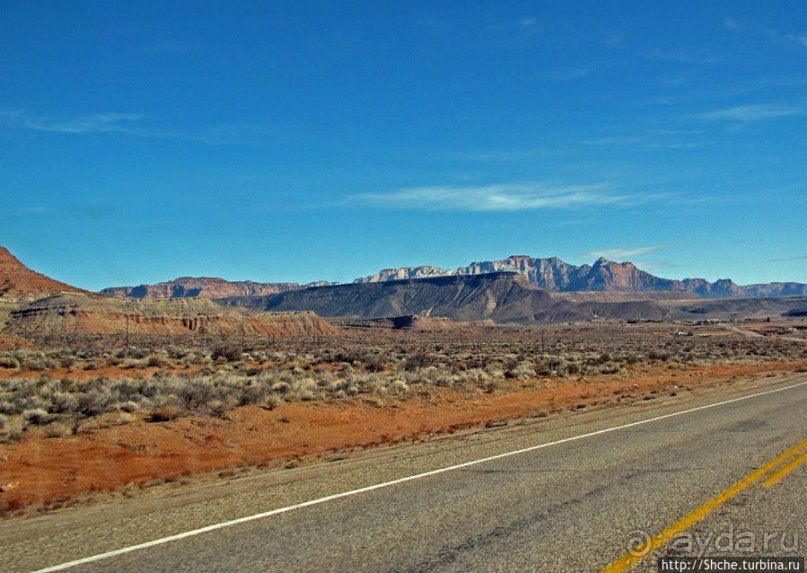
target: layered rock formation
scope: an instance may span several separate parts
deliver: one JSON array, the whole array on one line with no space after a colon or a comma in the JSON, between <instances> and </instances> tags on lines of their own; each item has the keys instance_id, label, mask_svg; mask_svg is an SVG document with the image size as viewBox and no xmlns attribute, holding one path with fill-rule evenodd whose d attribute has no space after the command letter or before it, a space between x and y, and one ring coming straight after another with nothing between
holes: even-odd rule
<instances>
[{"instance_id":1,"label":"layered rock formation","mask_svg":"<svg viewBox=\"0 0 807 573\"><path fill-rule=\"evenodd\" d=\"M311 312L267 313L246 312L240 309L226 309L206 299L132 300L79 293L60 293L25 305L10 313L6 332L20 336L82 334L118 334L129 333L163 335L258 336L336 336L340 330Z\"/></svg>"}]
</instances>

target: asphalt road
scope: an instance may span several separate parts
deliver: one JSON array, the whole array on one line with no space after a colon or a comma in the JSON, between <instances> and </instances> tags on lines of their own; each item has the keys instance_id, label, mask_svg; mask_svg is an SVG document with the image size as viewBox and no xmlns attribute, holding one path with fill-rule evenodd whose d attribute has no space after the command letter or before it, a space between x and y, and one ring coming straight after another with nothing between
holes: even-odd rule
<instances>
[{"instance_id":1,"label":"asphalt road","mask_svg":"<svg viewBox=\"0 0 807 573\"><path fill-rule=\"evenodd\" d=\"M297 479L232 492L242 509L228 514L226 498L215 497L178 508L165 502L165 512L144 511L118 515L113 508L88 510L86 522L80 525L81 511L26 524L1 547L0 567L6 570L32 570L186 530L228 519L279 508L322 497L525 448L532 449L291 510L72 567L70 571L385 571L408 572L457 571L599 571L631 550L643 554L641 542L696 514L696 519L630 570L655 571L657 555L726 555L749 550L750 536L754 537L753 555L806 555L807 463L792 466L775 484L762 484L800 454L793 447L807 451L807 376L799 374L758 389L749 388L721 397L711 394L654 408L617 410L489 433L485 436L388 452L341 468L334 464L303 469ZM53 531L54 519L74 520L60 535ZM791 457L770 463L790 449Z\"/></svg>"}]
</instances>

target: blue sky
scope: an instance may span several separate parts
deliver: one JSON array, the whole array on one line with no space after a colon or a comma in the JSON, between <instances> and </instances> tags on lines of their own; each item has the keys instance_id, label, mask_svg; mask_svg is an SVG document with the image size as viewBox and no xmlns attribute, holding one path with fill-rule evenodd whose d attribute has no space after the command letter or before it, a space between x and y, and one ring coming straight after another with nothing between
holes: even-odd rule
<instances>
[{"instance_id":1,"label":"blue sky","mask_svg":"<svg viewBox=\"0 0 807 573\"><path fill-rule=\"evenodd\" d=\"M0 7L0 242L34 269L85 288L156 282L186 275L262 281L346 281L388 267L428 264L451 267L518 254L559 257L577 265L603 256L629 261L661 277L730 277L740 283L807 279L807 9L804 1L750 2L439 2L57 2L5 0Z\"/></svg>"}]
</instances>

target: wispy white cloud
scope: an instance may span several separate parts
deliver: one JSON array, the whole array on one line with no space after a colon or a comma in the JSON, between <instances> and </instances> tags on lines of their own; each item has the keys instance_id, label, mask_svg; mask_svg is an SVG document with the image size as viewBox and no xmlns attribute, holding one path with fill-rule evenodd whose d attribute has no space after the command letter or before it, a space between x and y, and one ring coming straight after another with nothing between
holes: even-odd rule
<instances>
[{"instance_id":1,"label":"wispy white cloud","mask_svg":"<svg viewBox=\"0 0 807 573\"><path fill-rule=\"evenodd\" d=\"M513 39L520 41L526 40L540 33L543 29L542 25L535 19L530 17L526 17L519 20L515 28L515 34Z\"/></svg>"},{"instance_id":2,"label":"wispy white cloud","mask_svg":"<svg viewBox=\"0 0 807 573\"><path fill-rule=\"evenodd\" d=\"M647 150L667 150L699 148L709 144L705 141L694 139L705 133L701 130L643 130L636 132L630 132L623 135L616 135L582 140L581 144L593 146L621 146Z\"/></svg>"},{"instance_id":3,"label":"wispy white cloud","mask_svg":"<svg viewBox=\"0 0 807 573\"><path fill-rule=\"evenodd\" d=\"M45 216L49 216L53 214L53 210L49 208L39 205L34 205L36 206L21 207L9 210L8 213L12 216L28 217Z\"/></svg>"},{"instance_id":4,"label":"wispy white cloud","mask_svg":"<svg viewBox=\"0 0 807 573\"><path fill-rule=\"evenodd\" d=\"M525 44L530 43L545 30L542 23L533 17L526 16L518 19L499 20L495 19L487 21L480 27L476 29L475 33L481 41L492 43L491 45L500 48L523 48Z\"/></svg>"},{"instance_id":5,"label":"wispy white cloud","mask_svg":"<svg viewBox=\"0 0 807 573\"><path fill-rule=\"evenodd\" d=\"M807 47L807 31L797 32L784 32L779 29L759 26L751 23L742 22L730 17L726 17L723 22L726 27L738 33L747 33L752 35L761 36L770 42L801 47Z\"/></svg>"},{"instance_id":6,"label":"wispy white cloud","mask_svg":"<svg viewBox=\"0 0 807 573\"><path fill-rule=\"evenodd\" d=\"M663 76L658 80L662 85L676 87L692 83L696 76L690 71L686 72Z\"/></svg>"},{"instance_id":7,"label":"wispy white cloud","mask_svg":"<svg viewBox=\"0 0 807 573\"><path fill-rule=\"evenodd\" d=\"M237 124L222 124L202 127L195 130L175 130L153 127L145 114L110 112L58 118L43 116L35 116L23 110L0 110L0 127L8 129L28 129L42 132L73 135L104 134L117 134L138 137L180 140L211 145L233 145L248 144L263 141L272 134L273 130L263 125Z\"/></svg>"},{"instance_id":8,"label":"wispy white cloud","mask_svg":"<svg viewBox=\"0 0 807 573\"><path fill-rule=\"evenodd\" d=\"M561 82L566 81L571 81L581 79L587 77L594 71L595 67L591 65L581 66L558 71L540 76L544 79Z\"/></svg>"},{"instance_id":9,"label":"wispy white cloud","mask_svg":"<svg viewBox=\"0 0 807 573\"><path fill-rule=\"evenodd\" d=\"M765 35L770 41L804 47L807 47L807 32L797 33L784 33L778 30L766 28L762 30Z\"/></svg>"},{"instance_id":10,"label":"wispy white cloud","mask_svg":"<svg viewBox=\"0 0 807 573\"><path fill-rule=\"evenodd\" d=\"M644 55L646 58L686 64L716 64L724 61L726 57L708 50L694 51L685 49L665 50L656 49L648 51Z\"/></svg>"},{"instance_id":11,"label":"wispy white cloud","mask_svg":"<svg viewBox=\"0 0 807 573\"><path fill-rule=\"evenodd\" d=\"M21 110L16 109L14 110L4 109L6 110L0 110L0 124L6 127L9 127L17 123L22 116L24 112Z\"/></svg>"},{"instance_id":12,"label":"wispy white cloud","mask_svg":"<svg viewBox=\"0 0 807 573\"><path fill-rule=\"evenodd\" d=\"M135 51L134 53L146 55L160 55L171 56L184 55L202 50L204 46L200 43L191 43L183 42L168 41L151 44Z\"/></svg>"},{"instance_id":13,"label":"wispy white cloud","mask_svg":"<svg viewBox=\"0 0 807 573\"><path fill-rule=\"evenodd\" d=\"M548 209L569 209L608 205L627 205L636 203L636 199L628 196L614 193L611 186L603 184L560 186L553 186L540 183L523 183L521 184L501 184L481 186L435 186L407 188L385 193L370 193L353 195L346 200L346 204L352 204L386 208L414 210L443 210L477 212L511 212Z\"/></svg>"},{"instance_id":14,"label":"wispy white cloud","mask_svg":"<svg viewBox=\"0 0 807 573\"><path fill-rule=\"evenodd\" d=\"M804 115L807 111L804 107L797 106L786 104L754 104L750 105L738 106L701 113L694 116L699 119L714 121L727 121L743 123L748 123L765 120L793 116Z\"/></svg>"},{"instance_id":15,"label":"wispy white cloud","mask_svg":"<svg viewBox=\"0 0 807 573\"><path fill-rule=\"evenodd\" d=\"M656 252L664 248L660 246L640 246L638 247L617 248L603 249L581 253L578 256L585 259L603 257L610 260L624 261L624 260Z\"/></svg>"},{"instance_id":16,"label":"wispy white cloud","mask_svg":"<svg viewBox=\"0 0 807 573\"><path fill-rule=\"evenodd\" d=\"M533 149L490 149L486 150L482 149L476 150L457 151L446 153L447 157L455 160L481 162L507 162L526 161L546 158L558 155L558 149L540 148Z\"/></svg>"},{"instance_id":17,"label":"wispy white cloud","mask_svg":"<svg viewBox=\"0 0 807 573\"><path fill-rule=\"evenodd\" d=\"M142 125L146 118L145 114L108 112L77 116L58 118L43 116L35 116L25 113L18 114L14 126L52 133L62 133L80 135L92 133L120 133L128 135L133 135L153 137L165 137L171 134L150 130Z\"/></svg>"},{"instance_id":18,"label":"wispy white cloud","mask_svg":"<svg viewBox=\"0 0 807 573\"><path fill-rule=\"evenodd\" d=\"M638 145L646 142L646 138L636 135L621 135L617 136L611 136L582 140L581 143L585 145L604 146Z\"/></svg>"},{"instance_id":19,"label":"wispy white cloud","mask_svg":"<svg viewBox=\"0 0 807 573\"><path fill-rule=\"evenodd\" d=\"M24 125L31 129L48 132L80 134L91 133L121 133L138 134L142 132L136 126L145 116L141 114L121 113L101 113L61 120L55 120L48 118L24 118Z\"/></svg>"},{"instance_id":20,"label":"wispy white cloud","mask_svg":"<svg viewBox=\"0 0 807 573\"><path fill-rule=\"evenodd\" d=\"M768 259L769 262L785 262L796 261L807 260L807 255L802 255L800 256L796 256L780 258Z\"/></svg>"}]
</instances>

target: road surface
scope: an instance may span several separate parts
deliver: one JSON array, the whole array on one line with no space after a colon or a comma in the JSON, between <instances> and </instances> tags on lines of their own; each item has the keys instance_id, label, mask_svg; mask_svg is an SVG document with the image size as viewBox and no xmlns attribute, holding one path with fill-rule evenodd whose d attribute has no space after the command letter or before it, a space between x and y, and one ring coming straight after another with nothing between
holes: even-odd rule
<instances>
[{"instance_id":1,"label":"road surface","mask_svg":"<svg viewBox=\"0 0 807 573\"><path fill-rule=\"evenodd\" d=\"M387 571L419 573L453 571L604 571L656 571L657 555L735 555L738 550L759 556L805 556L807 544L804 510L807 506L807 421L807 374L793 374L780 379L759 381L657 405L607 410L489 431L477 435L373 453L361 460L346 460L280 472L248 482L208 486L208 493L191 502L176 502L171 495L75 510L31 520L0 523L0 570L9 571L31 570L188 572L227 571ZM65 565L88 557L95 560ZM122 548L122 554L103 555Z\"/></svg>"}]
</instances>

